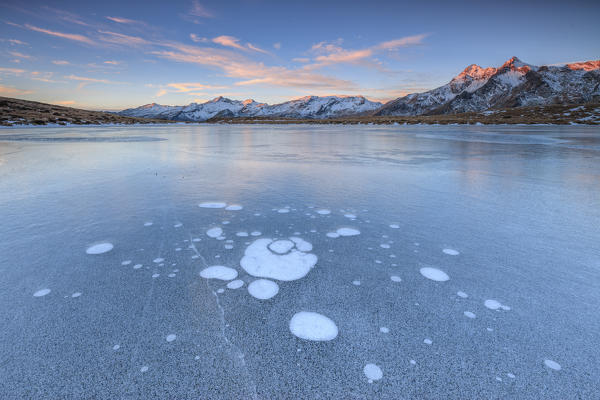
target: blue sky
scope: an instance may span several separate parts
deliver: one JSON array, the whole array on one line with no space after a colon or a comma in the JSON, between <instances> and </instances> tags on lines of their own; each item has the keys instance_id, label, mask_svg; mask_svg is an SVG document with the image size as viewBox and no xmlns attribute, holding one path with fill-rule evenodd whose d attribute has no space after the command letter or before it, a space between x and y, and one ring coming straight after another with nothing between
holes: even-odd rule
<instances>
[{"instance_id":1,"label":"blue sky","mask_svg":"<svg viewBox=\"0 0 600 400\"><path fill-rule=\"evenodd\" d=\"M236 99L253 98L258 101L273 103L308 95L361 94L376 101L385 101L413 92L428 90L446 83L468 65L498 66L514 55L531 64L552 64L600 58L600 1L438 1L273 1L122 1L5 1L0 4L0 95L93 109L119 109L154 102L165 104L183 104L205 101L220 95Z\"/></svg>"}]
</instances>

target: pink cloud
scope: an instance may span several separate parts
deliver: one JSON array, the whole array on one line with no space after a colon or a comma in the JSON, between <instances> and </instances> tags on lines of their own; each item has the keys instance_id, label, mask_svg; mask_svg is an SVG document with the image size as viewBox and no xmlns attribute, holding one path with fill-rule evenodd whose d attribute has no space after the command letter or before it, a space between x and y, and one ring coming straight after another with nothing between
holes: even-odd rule
<instances>
[{"instance_id":1,"label":"pink cloud","mask_svg":"<svg viewBox=\"0 0 600 400\"><path fill-rule=\"evenodd\" d=\"M54 31L37 27L29 24L25 24L26 28L31 30L49 35L75 41L93 45L95 43L89 38L85 36L78 34L72 34Z\"/></svg>"},{"instance_id":2,"label":"pink cloud","mask_svg":"<svg viewBox=\"0 0 600 400\"><path fill-rule=\"evenodd\" d=\"M202 5L196 0L194 0L192 4L192 7L189 13L191 15L198 17L208 18L212 18L215 16Z\"/></svg>"}]
</instances>

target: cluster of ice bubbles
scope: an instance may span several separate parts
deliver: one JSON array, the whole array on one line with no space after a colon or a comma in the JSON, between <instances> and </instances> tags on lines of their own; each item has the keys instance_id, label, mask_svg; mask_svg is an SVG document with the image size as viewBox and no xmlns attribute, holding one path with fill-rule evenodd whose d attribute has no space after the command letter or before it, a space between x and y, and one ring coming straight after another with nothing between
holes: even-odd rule
<instances>
[{"instance_id":1,"label":"cluster of ice bubbles","mask_svg":"<svg viewBox=\"0 0 600 400\"><path fill-rule=\"evenodd\" d=\"M287 282L302 279L315 267L318 257L311 252L313 248L312 244L296 235L285 239L260 238L248 245L240 262L240 266L250 275L257 278L247 285L247 290L250 295L259 300L268 300L277 295L281 289L276 281ZM289 323L289 331L300 339L314 341L330 341L338 336L338 328L334 321L322 314L311 311L300 311L293 315ZM238 289L244 286L245 282L238 278L238 272L235 268L219 265L205 267L200 273L201 278L227 281L228 289ZM436 282L445 282L451 279L447 273L437 268L423 266L419 271L423 277ZM370 383L379 380L383 377L383 370L375 364L370 363L365 365L363 372ZM88 255L100 255L111 251L114 247L111 242L98 242L85 249ZM222 209L232 211L243 210L242 206L234 204L228 206L225 202L206 202L198 205L203 208ZM360 230L353 228L343 227L325 235L331 238L360 235ZM497 311L504 310L508 312L511 308L492 298L484 301L485 308ZM207 230L207 236L220 240L225 239L222 227L215 226ZM555 361L545 358L544 366L557 371L562 367ZM42 297L48 295L52 290L45 288L34 292L33 297ZM457 256L461 252L445 247L441 252L450 256ZM471 319L477 318L474 312L465 311L464 316ZM167 343L176 340L176 334L169 334L166 338ZM330 210L320 209L316 212L321 215L330 215ZM469 297L465 292L459 291L456 296L465 299ZM395 282L403 281L399 276L392 275L390 279ZM380 333L389 333L388 327L380 327ZM346 213L345 217L354 220L356 215ZM245 231L236 235L243 238L249 236ZM390 228L399 230L399 224L390 224ZM154 263L162 263L165 259L155 258ZM423 343L428 344L434 343L427 337ZM260 231L252 232L252 236L260 236ZM82 293L76 292L70 297L79 297ZM132 262L126 259L121 265L127 265ZM147 371L149 367L143 366L141 372ZM356 280L353 284L359 286L361 281ZM144 226L151 226L153 222L146 222ZM181 227L182 223L176 223L174 227ZM290 211L288 207L280 210ZM113 349L117 350L119 346L115 345ZM388 249L389 245L380 247Z\"/></svg>"}]
</instances>

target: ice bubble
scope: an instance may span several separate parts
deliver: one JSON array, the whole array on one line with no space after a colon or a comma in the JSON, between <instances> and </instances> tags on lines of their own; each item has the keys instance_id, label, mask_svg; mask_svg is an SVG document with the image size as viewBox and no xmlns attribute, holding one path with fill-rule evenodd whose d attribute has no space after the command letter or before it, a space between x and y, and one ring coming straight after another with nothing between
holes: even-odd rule
<instances>
[{"instance_id":1,"label":"ice bubble","mask_svg":"<svg viewBox=\"0 0 600 400\"><path fill-rule=\"evenodd\" d=\"M179 228L183 226L183 224L179 222L175 224L174 227L175 228Z\"/></svg>"},{"instance_id":2,"label":"ice bubble","mask_svg":"<svg viewBox=\"0 0 600 400\"><path fill-rule=\"evenodd\" d=\"M120 345L116 344L117 345L114 345L112 349L116 351L117 350L120 348Z\"/></svg>"},{"instance_id":3,"label":"ice bubble","mask_svg":"<svg viewBox=\"0 0 600 400\"><path fill-rule=\"evenodd\" d=\"M102 254L110 251L113 249L113 245L111 243L105 242L103 243L99 243L91 246L86 249L86 253L92 255Z\"/></svg>"},{"instance_id":4,"label":"ice bubble","mask_svg":"<svg viewBox=\"0 0 600 400\"><path fill-rule=\"evenodd\" d=\"M274 282L269 280L263 279L259 279L252 282L248 285L248 292L254 297L261 300L266 300L271 298L275 296L279 291L279 286Z\"/></svg>"},{"instance_id":5,"label":"ice bubble","mask_svg":"<svg viewBox=\"0 0 600 400\"><path fill-rule=\"evenodd\" d=\"M374 364L371 363L364 365L363 372L367 378L368 378L370 383L374 381L382 379L383 375L383 373L380 367Z\"/></svg>"},{"instance_id":6,"label":"ice bubble","mask_svg":"<svg viewBox=\"0 0 600 400\"><path fill-rule=\"evenodd\" d=\"M153 222L146 222L145 221L144 226L149 227L147 226L152 226L153 224Z\"/></svg>"},{"instance_id":7,"label":"ice bubble","mask_svg":"<svg viewBox=\"0 0 600 400\"><path fill-rule=\"evenodd\" d=\"M252 233L251 231L251 236L260 236L262 233L259 231L253 231Z\"/></svg>"},{"instance_id":8,"label":"ice bubble","mask_svg":"<svg viewBox=\"0 0 600 400\"><path fill-rule=\"evenodd\" d=\"M289 213L290 210L286 208L283 208L276 211L279 213Z\"/></svg>"},{"instance_id":9,"label":"ice bubble","mask_svg":"<svg viewBox=\"0 0 600 400\"><path fill-rule=\"evenodd\" d=\"M276 240L269 245L269 249L274 252L280 254L284 254L288 252L294 247L294 243L290 240Z\"/></svg>"},{"instance_id":10,"label":"ice bubble","mask_svg":"<svg viewBox=\"0 0 600 400\"><path fill-rule=\"evenodd\" d=\"M338 334L338 329L335 323L329 318L321 314L314 312L301 311L295 314L290 321L289 326L291 333L297 337L305 340L318 341L329 341L335 339Z\"/></svg>"},{"instance_id":11,"label":"ice bubble","mask_svg":"<svg viewBox=\"0 0 600 400\"><path fill-rule=\"evenodd\" d=\"M399 277L394 275L389 278L394 282L400 282L403 280Z\"/></svg>"},{"instance_id":12,"label":"ice bubble","mask_svg":"<svg viewBox=\"0 0 600 400\"><path fill-rule=\"evenodd\" d=\"M247 237L248 235L248 233L244 231L240 231L242 232L238 232L237 231L236 236L241 237Z\"/></svg>"},{"instance_id":13,"label":"ice bubble","mask_svg":"<svg viewBox=\"0 0 600 400\"><path fill-rule=\"evenodd\" d=\"M380 244L380 247L385 249L389 249L390 247L390 245L388 244Z\"/></svg>"},{"instance_id":14,"label":"ice bubble","mask_svg":"<svg viewBox=\"0 0 600 400\"><path fill-rule=\"evenodd\" d=\"M171 273L167 275L168 277L172 278L176 276L176 274L175 273Z\"/></svg>"},{"instance_id":15,"label":"ice bubble","mask_svg":"<svg viewBox=\"0 0 600 400\"><path fill-rule=\"evenodd\" d=\"M199 204L199 207L204 208L208 208L215 209L222 208L226 207L226 203L222 202L204 202Z\"/></svg>"},{"instance_id":16,"label":"ice bubble","mask_svg":"<svg viewBox=\"0 0 600 400\"><path fill-rule=\"evenodd\" d=\"M294 243L295 248L290 249L287 254L279 254L271 250L270 246L274 241L273 239L263 238L256 240L247 247L244 255L240 262L243 269L251 275L257 277L274 279L284 281L296 280L305 276L317 263L317 255L308 252L312 249L312 245L300 238L289 238Z\"/></svg>"},{"instance_id":17,"label":"ice bubble","mask_svg":"<svg viewBox=\"0 0 600 400\"><path fill-rule=\"evenodd\" d=\"M348 236L352 236L359 235L360 233L360 231L356 229L352 228L338 228L336 232L341 236L347 237Z\"/></svg>"},{"instance_id":18,"label":"ice bubble","mask_svg":"<svg viewBox=\"0 0 600 400\"><path fill-rule=\"evenodd\" d=\"M243 286L245 281L238 279L232 281L227 284L227 288L232 289L237 289Z\"/></svg>"},{"instance_id":19,"label":"ice bubble","mask_svg":"<svg viewBox=\"0 0 600 400\"><path fill-rule=\"evenodd\" d=\"M447 281L450 279L448 275L444 272L438 269L429 267L424 267L420 269L420 271L421 275L429 279L436 281Z\"/></svg>"},{"instance_id":20,"label":"ice bubble","mask_svg":"<svg viewBox=\"0 0 600 400\"><path fill-rule=\"evenodd\" d=\"M389 227L393 229L399 229L399 225L397 224L390 224Z\"/></svg>"},{"instance_id":21,"label":"ice bubble","mask_svg":"<svg viewBox=\"0 0 600 400\"><path fill-rule=\"evenodd\" d=\"M462 291L458 291L457 293L457 297L458 296L462 298L468 298L468 294Z\"/></svg>"},{"instance_id":22,"label":"ice bubble","mask_svg":"<svg viewBox=\"0 0 600 400\"><path fill-rule=\"evenodd\" d=\"M356 286L357 286L361 285L361 281L359 280L355 280L351 283Z\"/></svg>"},{"instance_id":23,"label":"ice bubble","mask_svg":"<svg viewBox=\"0 0 600 400\"><path fill-rule=\"evenodd\" d=\"M504 310L510 310L510 307L503 305L498 301L493 299L489 299L484 302L485 307L492 310L497 310L501 308Z\"/></svg>"},{"instance_id":24,"label":"ice bubble","mask_svg":"<svg viewBox=\"0 0 600 400\"><path fill-rule=\"evenodd\" d=\"M243 209L243 206L234 204L228 206L224 209L231 211L238 211Z\"/></svg>"},{"instance_id":25,"label":"ice bubble","mask_svg":"<svg viewBox=\"0 0 600 400\"><path fill-rule=\"evenodd\" d=\"M148 366L142 366L140 370L143 373L147 372L149 368Z\"/></svg>"},{"instance_id":26,"label":"ice bubble","mask_svg":"<svg viewBox=\"0 0 600 400\"><path fill-rule=\"evenodd\" d=\"M428 338L427 338L423 340L423 343L428 344L426 345L431 345L432 344L432 340Z\"/></svg>"},{"instance_id":27,"label":"ice bubble","mask_svg":"<svg viewBox=\"0 0 600 400\"><path fill-rule=\"evenodd\" d=\"M467 311L465 311L464 314L467 317L472 319L476 318L476 316L473 312Z\"/></svg>"},{"instance_id":28,"label":"ice bubble","mask_svg":"<svg viewBox=\"0 0 600 400\"><path fill-rule=\"evenodd\" d=\"M71 297L74 298L80 297L83 294L80 292L76 292L72 294Z\"/></svg>"},{"instance_id":29,"label":"ice bubble","mask_svg":"<svg viewBox=\"0 0 600 400\"><path fill-rule=\"evenodd\" d=\"M153 261L153 262L159 264L157 263L161 263L164 262L164 258L162 258L158 257L160 258L155 258Z\"/></svg>"},{"instance_id":30,"label":"ice bubble","mask_svg":"<svg viewBox=\"0 0 600 400\"><path fill-rule=\"evenodd\" d=\"M460 254L459 251L453 249L447 248L445 249L443 249L443 253L446 253L444 254L455 256Z\"/></svg>"},{"instance_id":31,"label":"ice bubble","mask_svg":"<svg viewBox=\"0 0 600 400\"><path fill-rule=\"evenodd\" d=\"M387 333L385 334L389 333L389 328L385 327L380 327L380 329L379 329L381 333Z\"/></svg>"},{"instance_id":32,"label":"ice bubble","mask_svg":"<svg viewBox=\"0 0 600 400\"><path fill-rule=\"evenodd\" d=\"M206 232L207 236L211 237L212 238L220 238L223 232L222 228L218 227L214 227L209 229Z\"/></svg>"},{"instance_id":33,"label":"ice bubble","mask_svg":"<svg viewBox=\"0 0 600 400\"><path fill-rule=\"evenodd\" d=\"M122 264L120 265L125 266L131 264L132 261L131 260L127 260L120 263Z\"/></svg>"},{"instance_id":34,"label":"ice bubble","mask_svg":"<svg viewBox=\"0 0 600 400\"><path fill-rule=\"evenodd\" d=\"M168 342L172 342L176 339L176 335L174 334L170 334L166 336L166 341Z\"/></svg>"},{"instance_id":35,"label":"ice bubble","mask_svg":"<svg viewBox=\"0 0 600 400\"><path fill-rule=\"evenodd\" d=\"M224 248L230 250L231 248L232 250L234 246L230 244L226 244L225 246L224 244Z\"/></svg>"},{"instance_id":36,"label":"ice bubble","mask_svg":"<svg viewBox=\"0 0 600 400\"><path fill-rule=\"evenodd\" d=\"M154 273L152 276L152 278L157 278L161 275L158 273Z\"/></svg>"},{"instance_id":37,"label":"ice bubble","mask_svg":"<svg viewBox=\"0 0 600 400\"><path fill-rule=\"evenodd\" d=\"M329 232L325 234L327 235L326 236L330 238L337 238L341 236L336 232Z\"/></svg>"},{"instance_id":38,"label":"ice bubble","mask_svg":"<svg viewBox=\"0 0 600 400\"><path fill-rule=\"evenodd\" d=\"M42 297L50 293L51 291L51 289L46 288L37 291L32 295L35 297Z\"/></svg>"},{"instance_id":39,"label":"ice bubble","mask_svg":"<svg viewBox=\"0 0 600 400\"><path fill-rule=\"evenodd\" d=\"M141 264L137 264L133 266L133 269L137 269L135 270L142 268L143 265Z\"/></svg>"},{"instance_id":40,"label":"ice bubble","mask_svg":"<svg viewBox=\"0 0 600 400\"><path fill-rule=\"evenodd\" d=\"M349 213L343 215L346 216L344 217L351 219L355 219L357 216L353 214Z\"/></svg>"},{"instance_id":41,"label":"ice bubble","mask_svg":"<svg viewBox=\"0 0 600 400\"><path fill-rule=\"evenodd\" d=\"M321 215L328 215L332 212L330 210L326 209L321 209L317 210L317 213Z\"/></svg>"},{"instance_id":42,"label":"ice bubble","mask_svg":"<svg viewBox=\"0 0 600 400\"><path fill-rule=\"evenodd\" d=\"M236 278L238 274L236 270L232 268L223 266L215 265L216 266L211 266L204 269L200 272L200 276L207 279L211 279L228 280L226 281L232 280Z\"/></svg>"},{"instance_id":43,"label":"ice bubble","mask_svg":"<svg viewBox=\"0 0 600 400\"><path fill-rule=\"evenodd\" d=\"M224 293L225 290L223 288L219 288L217 291L217 293L222 294L220 293Z\"/></svg>"},{"instance_id":44,"label":"ice bubble","mask_svg":"<svg viewBox=\"0 0 600 400\"><path fill-rule=\"evenodd\" d=\"M562 369L561 365L555 361L549 359L545 359L544 361L544 365L549 368L557 371Z\"/></svg>"},{"instance_id":45,"label":"ice bubble","mask_svg":"<svg viewBox=\"0 0 600 400\"><path fill-rule=\"evenodd\" d=\"M515 375L511 373L509 373L506 374L509 378L514 379L515 377Z\"/></svg>"}]
</instances>

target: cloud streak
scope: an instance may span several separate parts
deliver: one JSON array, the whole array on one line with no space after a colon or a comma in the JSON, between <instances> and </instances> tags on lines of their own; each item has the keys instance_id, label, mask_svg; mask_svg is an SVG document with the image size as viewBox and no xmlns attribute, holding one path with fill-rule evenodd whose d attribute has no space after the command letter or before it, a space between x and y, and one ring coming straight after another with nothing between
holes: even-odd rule
<instances>
[{"instance_id":1,"label":"cloud streak","mask_svg":"<svg viewBox=\"0 0 600 400\"><path fill-rule=\"evenodd\" d=\"M61 38L79 42L89 44L94 46L95 42L89 38L85 36L78 34L65 33L46 29L34 26L29 24L24 24L25 28L48 35Z\"/></svg>"}]
</instances>

